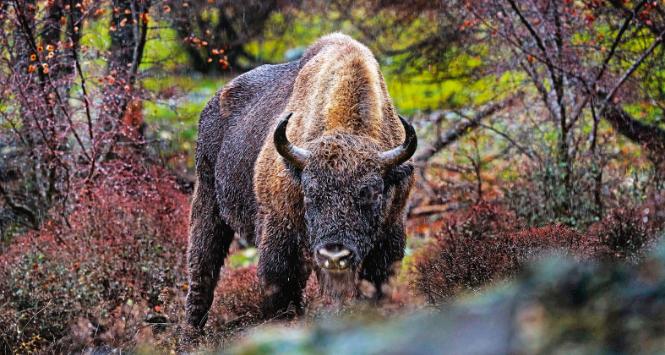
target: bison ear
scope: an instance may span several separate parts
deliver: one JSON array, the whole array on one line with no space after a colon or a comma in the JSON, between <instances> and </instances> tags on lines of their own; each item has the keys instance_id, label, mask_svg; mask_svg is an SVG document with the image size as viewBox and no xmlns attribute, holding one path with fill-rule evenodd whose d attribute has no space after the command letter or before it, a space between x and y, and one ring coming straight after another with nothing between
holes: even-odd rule
<instances>
[{"instance_id":1,"label":"bison ear","mask_svg":"<svg viewBox=\"0 0 665 355\"><path fill-rule=\"evenodd\" d=\"M414 168L412 164L407 163L396 166L388 170L384 176L384 187L386 190L390 187L398 185L403 181L404 181L412 176Z\"/></svg>"}]
</instances>

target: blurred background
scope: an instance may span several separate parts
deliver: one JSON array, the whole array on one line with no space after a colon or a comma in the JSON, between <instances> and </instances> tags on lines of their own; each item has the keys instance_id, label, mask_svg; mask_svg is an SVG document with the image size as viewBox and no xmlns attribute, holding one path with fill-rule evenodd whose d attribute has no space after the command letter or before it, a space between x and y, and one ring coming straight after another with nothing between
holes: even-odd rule
<instances>
[{"instance_id":1,"label":"blurred background","mask_svg":"<svg viewBox=\"0 0 665 355\"><path fill-rule=\"evenodd\" d=\"M208 100L232 78L261 65L296 60L319 36L342 31L368 46L378 58L390 93L399 112L415 124L420 144L414 159L417 180L409 205L407 255L381 304L362 323L385 318L408 324L408 314L444 309L442 318L426 319L445 329L476 324L459 309L485 310L457 302L496 295L512 301L521 293L497 291L508 281L517 289L527 284L534 289L523 311L488 313L487 319L508 319L510 342L488 342L489 350L543 351L567 342L598 345L594 350L627 351L646 344L662 345L662 324L640 316L662 313L663 285L658 245L665 228L665 1L601 0L482 0L478 1L306 0L203 0L181 1L127 0L20 0L0 2L0 349L5 353L176 349L186 284L185 254L198 116ZM227 262L202 348L224 350L265 321L257 308L260 297L255 271L256 249L237 244ZM311 349L325 350L304 330L328 318L329 302L318 295L314 276L307 291L307 315L286 325L300 327L291 348L274 348L269 334L240 352ZM588 308L598 322L573 326L549 321L572 304L568 317L581 317ZM570 301L542 299L547 276L561 283L556 292L586 296ZM648 295L614 295L632 276L644 281ZM645 331L645 339L612 342L636 329ZM527 270L536 258L553 252L558 257ZM563 268L580 277L573 280L547 270ZM648 301L645 310L629 307L637 298ZM598 301L616 304L617 310L593 306ZM368 329L368 339L391 331ZM423 345L453 340L436 338L422 340ZM543 330L516 337L524 327Z\"/></svg>"}]
</instances>

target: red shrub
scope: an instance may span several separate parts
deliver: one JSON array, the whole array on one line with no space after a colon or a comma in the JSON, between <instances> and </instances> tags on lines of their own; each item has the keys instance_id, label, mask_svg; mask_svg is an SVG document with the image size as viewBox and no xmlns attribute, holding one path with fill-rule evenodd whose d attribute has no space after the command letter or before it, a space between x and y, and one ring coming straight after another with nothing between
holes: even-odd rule
<instances>
[{"instance_id":1,"label":"red shrub","mask_svg":"<svg viewBox=\"0 0 665 355\"><path fill-rule=\"evenodd\" d=\"M263 299L255 265L236 269L225 268L220 279L215 295L215 303L211 310L212 316L210 320L213 328L218 329L248 325L263 320L260 306ZM322 308L330 305L332 301L320 295L319 286L316 276L312 272L305 288L303 302L308 313L315 313Z\"/></svg>"},{"instance_id":2,"label":"red shrub","mask_svg":"<svg viewBox=\"0 0 665 355\"><path fill-rule=\"evenodd\" d=\"M215 328L223 328L225 323L240 321L244 319L250 321L260 318L261 313L260 306L262 298L255 265L243 268L233 269L224 268L219 284L216 290L215 303L210 311L216 316L211 319Z\"/></svg>"},{"instance_id":3,"label":"red shrub","mask_svg":"<svg viewBox=\"0 0 665 355\"><path fill-rule=\"evenodd\" d=\"M582 257L587 257L595 254L595 246L592 240L567 226L559 224L536 227L508 234L507 237L511 239L521 250L524 257L550 251L556 250Z\"/></svg>"},{"instance_id":4,"label":"red shrub","mask_svg":"<svg viewBox=\"0 0 665 355\"><path fill-rule=\"evenodd\" d=\"M475 290L494 280L507 277L520 270L526 261L545 252L557 252L580 258L598 258L606 260L624 260L635 261L651 246L665 227L664 199L659 195L638 208L612 211L601 221L596 223L584 234L559 224L521 230L519 220L496 205L482 204L471 208L450 219L434 238L429 245L416 253L410 272L413 287L431 303L438 302L462 290Z\"/></svg>"},{"instance_id":5,"label":"red shrub","mask_svg":"<svg viewBox=\"0 0 665 355\"><path fill-rule=\"evenodd\" d=\"M415 255L411 275L413 285L420 294L424 295L430 303L436 303L457 293L462 290L476 290L492 281L510 276L520 269L524 263L536 255L551 249L557 249L583 254L587 253L588 248L580 234L566 227L559 225L516 231L518 223L514 217L497 206L485 204L473 207L457 219L450 222L436 237L429 247L424 248Z\"/></svg>"},{"instance_id":6,"label":"red shrub","mask_svg":"<svg viewBox=\"0 0 665 355\"><path fill-rule=\"evenodd\" d=\"M67 223L48 222L42 230L19 237L0 259L0 304L4 305L0 313L0 325L5 351L18 352L40 351L68 352L103 343L109 346L120 346L134 340L135 335L149 323L169 323L175 321L164 314L170 301L180 302L185 275L184 260L189 203L187 196L180 192L164 170L156 167L143 168L139 165L114 161L99 167L108 173L105 177L87 183L76 195L75 207L67 217Z\"/></svg>"},{"instance_id":7,"label":"red shrub","mask_svg":"<svg viewBox=\"0 0 665 355\"><path fill-rule=\"evenodd\" d=\"M663 229L663 220L657 217L647 206L633 209L621 209L610 212L603 220L591 226L588 233L590 239L596 243L597 247L596 253L598 257L603 259L636 261L656 240L659 232Z\"/></svg>"}]
</instances>

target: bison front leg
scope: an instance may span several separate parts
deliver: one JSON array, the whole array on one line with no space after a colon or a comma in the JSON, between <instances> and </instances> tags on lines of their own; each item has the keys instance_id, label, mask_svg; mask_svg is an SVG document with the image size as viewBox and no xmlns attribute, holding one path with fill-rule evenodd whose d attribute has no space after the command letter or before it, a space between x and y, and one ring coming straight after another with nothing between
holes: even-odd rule
<instances>
[{"instance_id":1,"label":"bison front leg","mask_svg":"<svg viewBox=\"0 0 665 355\"><path fill-rule=\"evenodd\" d=\"M303 290L306 284L309 273L309 269L305 262L297 237L292 229L275 221L268 217L261 229L259 248L258 274L265 299L262 305L262 310L265 317L284 316L292 304L298 314L302 311L302 304Z\"/></svg>"},{"instance_id":2,"label":"bison front leg","mask_svg":"<svg viewBox=\"0 0 665 355\"><path fill-rule=\"evenodd\" d=\"M199 330L203 328L207 320L209 310L212 304L214 292L220 273L220 269L223 264L235 232L225 223L221 219L219 215L219 209L215 198L214 183L211 172L207 169L207 165L201 164L197 173L196 189L193 197L190 227L190 234L188 250L189 288L186 300L186 320L187 324Z\"/></svg>"},{"instance_id":3,"label":"bison front leg","mask_svg":"<svg viewBox=\"0 0 665 355\"><path fill-rule=\"evenodd\" d=\"M380 300L383 296L382 287L394 273L394 268L396 263L402 260L404 255L405 241L405 234L402 225L394 225L385 228L383 235L379 236L375 246L364 260L360 277L365 280L369 281L375 288L374 300Z\"/></svg>"}]
</instances>

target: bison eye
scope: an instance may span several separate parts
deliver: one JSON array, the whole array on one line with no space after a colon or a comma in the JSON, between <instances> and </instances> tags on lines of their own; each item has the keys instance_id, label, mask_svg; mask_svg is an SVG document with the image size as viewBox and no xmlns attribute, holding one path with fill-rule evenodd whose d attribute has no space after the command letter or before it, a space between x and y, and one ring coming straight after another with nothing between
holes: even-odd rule
<instances>
[{"instance_id":1,"label":"bison eye","mask_svg":"<svg viewBox=\"0 0 665 355\"><path fill-rule=\"evenodd\" d=\"M365 186L360 190L359 195L359 201L363 204L365 205L372 204L379 198L380 192L379 194L380 190L375 186Z\"/></svg>"}]
</instances>

